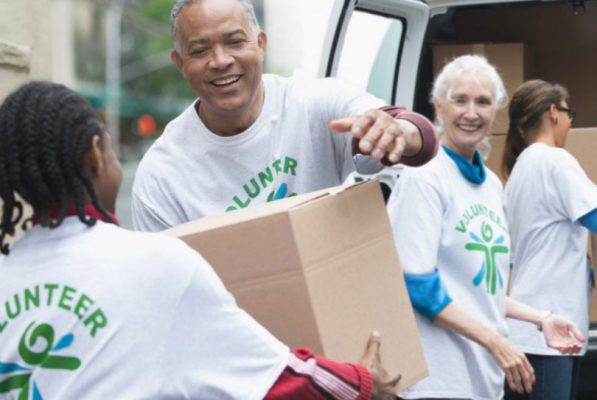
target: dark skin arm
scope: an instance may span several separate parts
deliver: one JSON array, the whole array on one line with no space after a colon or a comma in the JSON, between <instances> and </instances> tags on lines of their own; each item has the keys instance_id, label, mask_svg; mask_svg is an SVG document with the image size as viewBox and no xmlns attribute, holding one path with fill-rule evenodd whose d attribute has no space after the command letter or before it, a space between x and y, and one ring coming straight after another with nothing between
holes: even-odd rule
<instances>
[{"instance_id":1,"label":"dark skin arm","mask_svg":"<svg viewBox=\"0 0 597 400\"><path fill-rule=\"evenodd\" d=\"M385 369L381 363L380 348L381 339L379 333L374 330L369 337L365 352L359 363L365 366L371 374L373 384L372 397L373 400L395 400L396 396L396 386L401 378L401 374L392 375Z\"/></svg>"}]
</instances>

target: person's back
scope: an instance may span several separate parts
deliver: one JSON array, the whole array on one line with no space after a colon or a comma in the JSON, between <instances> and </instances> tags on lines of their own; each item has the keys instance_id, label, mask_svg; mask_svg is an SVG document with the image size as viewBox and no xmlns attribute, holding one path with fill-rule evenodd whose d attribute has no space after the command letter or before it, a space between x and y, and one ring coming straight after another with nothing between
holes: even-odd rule
<instances>
[{"instance_id":1,"label":"person's back","mask_svg":"<svg viewBox=\"0 0 597 400\"><path fill-rule=\"evenodd\" d=\"M0 369L0 394L16 395L30 391L44 398L128 399L145 398L203 398L208 399L263 398L288 363L289 349L273 337L237 306L207 263L191 249L178 240L153 234L130 232L107 223L99 222L90 229L75 217L68 217L57 229L36 226L12 246L10 254L2 259L0 266Z\"/></svg>"},{"instance_id":2,"label":"person's back","mask_svg":"<svg viewBox=\"0 0 597 400\"><path fill-rule=\"evenodd\" d=\"M583 212L576 217L569 214L577 211L569 209L570 199L574 196L573 183L557 170L581 170L576 160L564 149L547 146L541 143L535 143L526 148L520 155L506 185L504 196L505 208L513 244L511 262L513 266L510 294L513 298L538 307L549 304L551 311L566 315L586 333L588 325L588 309L591 290L590 281L590 264L587 258L587 230L582 225L573 223ZM512 339L523 351L558 354L543 344L540 332L516 321L510 321ZM562 282L574 290L563 290ZM581 353L586 352L586 343ZM569 297L574 292L574 298Z\"/></svg>"},{"instance_id":3,"label":"person's back","mask_svg":"<svg viewBox=\"0 0 597 400\"><path fill-rule=\"evenodd\" d=\"M0 108L0 253L0 379L0 398L134 399L141 398L246 399L391 399L401 375L390 376L381 364L379 334L372 333L360 365L337 363L303 349L289 350L239 307L207 261L180 240L151 233L136 233L120 229L113 213L123 173L104 125L86 99L64 86L47 82L30 82L9 95ZM8 242L20 226L27 232L14 244ZM23 213L23 202L29 203L33 211L32 219Z\"/></svg>"},{"instance_id":4,"label":"person's back","mask_svg":"<svg viewBox=\"0 0 597 400\"><path fill-rule=\"evenodd\" d=\"M584 226L584 215L597 221L597 189L571 154L563 148L575 114L567 105L568 91L560 85L540 80L530 80L519 86L512 96L509 109L510 126L507 135L502 164L503 172L508 178L504 192L504 205L512 240L510 297L537 308L550 310L548 316L557 313L571 320L578 328L583 336L588 334L588 312L591 295L591 267L587 255L588 230ZM583 344L576 356L563 355L548 346L540 332L532 326L509 319L510 339L517 348L526 353L537 374L537 390L528 398L545 400L575 399L575 383L580 355L585 353L587 345ZM518 398L507 392L507 399Z\"/></svg>"},{"instance_id":5,"label":"person's back","mask_svg":"<svg viewBox=\"0 0 597 400\"><path fill-rule=\"evenodd\" d=\"M521 300L532 302L533 298L523 299L533 293L549 292L553 303L563 281L573 284L568 279L583 276L575 273L579 265L587 264L586 249L587 230L581 224L574 224L575 220L585 213L573 216L573 210L568 210L569 198L574 197L574 192L566 189L574 183L565 179L557 180L559 170L581 170L576 160L564 149L546 146L540 142L529 146L519 157L505 188L504 198L512 239L516 245L512 255L512 264L523 268L515 268L513 272L516 283L526 275L524 289L520 288L518 284L512 286L511 295L518 299L520 290ZM576 287L584 286L587 291L590 289L588 276L591 270L587 268L585 276ZM586 310L589 305L576 303L582 309ZM589 321L584 319L583 323L577 322L581 326L585 326ZM563 304L569 303L568 299L562 298ZM552 272L544 274L545 269Z\"/></svg>"}]
</instances>

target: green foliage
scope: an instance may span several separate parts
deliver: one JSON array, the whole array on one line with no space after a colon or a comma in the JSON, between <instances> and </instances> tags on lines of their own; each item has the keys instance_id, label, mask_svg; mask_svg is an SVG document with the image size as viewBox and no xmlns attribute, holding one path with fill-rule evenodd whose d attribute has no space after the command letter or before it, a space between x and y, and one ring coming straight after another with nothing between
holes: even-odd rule
<instances>
[{"instance_id":1,"label":"green foliage","mask_svg":"<svg viewBox=\"0 0 597 400\"><path fill-rule=\"evenodd\" d=\"M129 81L123 83L125 90L137 96L144 96L157 104L164 103L163 99L188 99L188 104L196 97L173 64L169 61L169 54L172 48L172 42L169 18L171 8L173 4L173 0L140 0L136 2L130 2L124 13L122 31L123 43L122 66L139 65L140 71L149 71L142 75ZM159 116L168 113L158 112Z\"/></svg>"}]
</instances>

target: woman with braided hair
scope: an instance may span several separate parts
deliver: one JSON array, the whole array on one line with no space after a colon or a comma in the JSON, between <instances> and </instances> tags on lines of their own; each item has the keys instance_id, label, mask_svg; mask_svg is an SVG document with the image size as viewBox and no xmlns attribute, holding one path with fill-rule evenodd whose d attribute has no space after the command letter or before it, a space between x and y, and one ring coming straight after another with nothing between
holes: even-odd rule
<instances>
[{"instance_id":1,"label":"woman with braided hair","mask_svg":"<svg viewBox=\"0 0 597 400\"><path fill-rule=\"evenodd\" d=\"M379 337L372 334L360 365L342 364L319 357L304 349L290 350L239 308L206 260L178 239L152 233L131 232L120 228L113 214L122 172L103 124L84 98L62 85L32 81L11 94L0 108L0 196L2 200L0 276L0 398L95 398L290 399L392 399L399 376L389 376L379 361ZM6 242L20 224L25 226L26 234L10 246ZM23 215L23 200L33 207L33 217L26 222Z\"/></svg>"},{"instance_id":2,"label":"woman with braided hair","mask_svg":"<svg viewBox=\"0 0 597 400\"><path fill-rule=\"evenodd\" d=\"M28 85L7 100L2 109L0 159L0 193L3 203L0 243L3 254L8 254L7 236L14 235L16 226L22 220L23 210L22 204L15 196L16 192L34 208L36 221L42 226L57 227L68 214L77 215L81 221L91 226L97 219L86 214L87 198L101 218L114 222L116 218L108 212L114 210L116 193L121 179L122 172L113 152L105 152L106 161L100 165L107 168L106 174L97 182L105 198L99 199L92 185L91 178L82 168L85 154L90 146L96 151L111 148L109 135L99 136L103 128L93 109L73 92L65 90L57 90L55 85L39 82Z\"/></svg>"}]
</instances>

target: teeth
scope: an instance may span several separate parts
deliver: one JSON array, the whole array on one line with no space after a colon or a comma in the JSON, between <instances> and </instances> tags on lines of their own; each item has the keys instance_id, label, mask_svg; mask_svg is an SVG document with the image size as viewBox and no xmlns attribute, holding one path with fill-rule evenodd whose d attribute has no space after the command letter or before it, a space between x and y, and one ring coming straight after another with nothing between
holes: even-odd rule
<instances>
[{"instance_id":1,"label":"teeth","mask_svg":"<svg viewBox=\"0 0 597 400\"><path fill-rule=\"evenodd\" d=\"M237 76L233 76L223 79L216 80L212 81L213 84L217 86L222 86L230 84L235 82L239 80L240 78L240 76L236 75Z\"/></svg>"},{"instance_id":2,"label":"teeth","mask_svg":"<svg viewBox=\"0 0 597 400\"><path fill-rule=\"evenodd\" d=\"M474 131L480 128L479 127L478 125L460 125L460 129L468 131Z\"/></svg>"}]
</instances>

